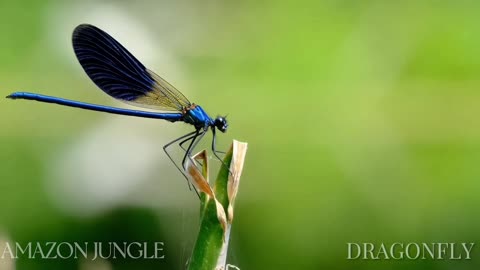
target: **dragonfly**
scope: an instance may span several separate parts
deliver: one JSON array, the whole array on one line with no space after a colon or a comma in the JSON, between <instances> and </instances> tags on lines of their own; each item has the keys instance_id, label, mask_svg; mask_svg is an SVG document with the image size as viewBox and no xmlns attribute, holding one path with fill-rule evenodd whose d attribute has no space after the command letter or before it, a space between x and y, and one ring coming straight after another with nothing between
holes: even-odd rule
<instances>
[{"instance_id":1,"label":"dragonfly","mask_svg":"<svg viewBox=\"0 0 480 270\"><path fill-rule=\"evenodd\" d=\"M229 127L225 116L219 116L214 119L210 117L202 107L189 101L181 92L161 77L147 68L116 40L106 32L90 24L81 24L74 29L72 37L73 49L80 64L91 80L104 92L115 99L134 106L157 110L156 112L120 108L94 104L29 92L14 92L6 97L12 99L23 99L56 104L88 110L104 112L114 114L146 118L160 119L172 122L183 122L193 126L195 130L177 138L163 146L163 150L179 171L189 180L184 171L188 159L192 160L191 155L192 151L210 129L213 135L211 145L214 156L222 162L218 154L223 152L216 150L216 130L225 133ZM182 161L182 168L175 162L168 149L177 142L185 152ZM188 142L188 147L183 147Z\"/></svg>"}]
</instances>

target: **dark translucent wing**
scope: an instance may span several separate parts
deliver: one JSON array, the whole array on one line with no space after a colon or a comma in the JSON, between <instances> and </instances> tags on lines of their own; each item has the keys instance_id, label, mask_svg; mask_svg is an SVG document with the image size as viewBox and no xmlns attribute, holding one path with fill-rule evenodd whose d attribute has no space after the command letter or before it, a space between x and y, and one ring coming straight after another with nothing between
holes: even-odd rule
<instances>
[{"instance_id":1,"label":"dark translucent wing","mask_svg":"<svg viewBox=\"0 0 480 270\"><path fill-rule=\"evenodd\" d=\"M73 33L72 40L75 53L80 63L91 80L101 89L109 95L117 99L132 105L167 111L180 111L191 104L185 96L162 78L149 70L141 63L118 42L108 34L95 26L83 24L76 27Z\"/></svg>"}]
</instances>

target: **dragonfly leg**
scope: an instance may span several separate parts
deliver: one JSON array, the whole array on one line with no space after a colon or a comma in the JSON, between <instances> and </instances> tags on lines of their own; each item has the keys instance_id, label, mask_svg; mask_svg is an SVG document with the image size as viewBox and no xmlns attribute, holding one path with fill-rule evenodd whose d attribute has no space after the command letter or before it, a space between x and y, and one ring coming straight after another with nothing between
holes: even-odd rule
<instances>
[{"instance_id":1,"label":"dragonfly leg","mask_svg":"<svg viewBox=\"0 0 480 270\"><path fill-rule=\"evenodd\" d=\"M180 147L184 152L187 152L187 150L183 145L190 140L192 139L190 138L186 138L188 139L185 139L178 144Z\"/></svg>"},{"instance_id":2,"label":"dragonfly leg","mask_svg":"<svg viewBox=\"0 0 480 270\"><path fill-rule=\"evenodd\" d=\"M176 142L178 142L180 140L185 139L185 141L191 140L197 136L198 136L198 132L197 130L190 133L184 135L170 142L163 146L163 149L166 154L170 160L175 166L182 174L187 180L188 186L191 191L191 184L189 181L187 176L182 169L173 159L167 149L173 144Z\"/></svg>"},{"instance_id":3,"label":"dragonfly leg","mask_svg":"<svg viewBox=\"0 0 480 270\"><path fill-rule=\"evenodd\" d=\"M167 155L171 161L182 174L186 179L190 190L192 189L191 184L188 177L185 172L186 159L188 158L195 166L195 161L191 158L191 153L200 140L205 135L205 131L198 128L197 130L182 136L170 142L164 146L164 150ZM173 159L167 150L170 146L181 140L180 145L190 141L190 145L186 150L181 146L185 150L185 154L182 160L182 166L180 167ZM201 198L195 186L194 189L198 197Z\"/></svg>"},{"instance_id":4,"label":"dragonfly leg","mask_svg":"<svg viewBox=\"0 0 480 270\"><path fill-rule=\"evenodd\" d=\"M228 169L230 174L233 176L233 174L229 167L226 164L219 156L218 153L222 153L221 151L217 151L216 148L216 135L215 128L212 128L212 134L213 132L212 141L212 151L215 156L223 165L224 166Z\"/></svg>"},{"instance_id":5,"label":"dragonfly leg","mask_svg":"<svg viewBox=\"0 0 480 270\"><path fill-rule=\"evenodd\" d=\"M183 150L186 154L187 150L183 145L190 140L192 139L190 138L186 138L188 139L185 139L178 144L182 150ZM197 162L201 165L199 166L202 166L202 162L198 161L195 162ZM193 147L192 148L192 152L193 150L195 146ZM190 154L191 156L191 153Z\"/></svg>"},{"instance_id":6,"label":"dragonfly leg","mask_svg":"<svg viewBox=\"0 0 480 270\"><path fill-rule=\"evenodd\" d=\"M195 136L191 141L189 146L186 151L182 161L182 166L185 167L187 157L189 158L190 162L192 162L193 165L195 165L195 163L191 156L191 153L196 146L201 140L203 136L204 136L206 132L204 130L198 129L196 132ZM181 144L182 144L189 140L185 140L180 143Z\"/></svg>"}]
</instances>

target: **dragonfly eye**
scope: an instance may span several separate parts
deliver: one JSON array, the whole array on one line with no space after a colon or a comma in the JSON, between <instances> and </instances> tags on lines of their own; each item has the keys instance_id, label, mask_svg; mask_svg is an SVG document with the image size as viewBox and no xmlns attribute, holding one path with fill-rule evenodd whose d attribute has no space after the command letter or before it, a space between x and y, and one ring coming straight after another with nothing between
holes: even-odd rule
<instances>
[{"instance_id":1,"label":"dragonfly eye","mask_svg":"<svg viewBox=\"0 0 480 270\"><path fill-rule=\"evenodd\" d=\"M227 128L228 128L228 124L226 118L220 116L216 118L214 123L215 127L219 129L222 132L226 132Z\"/></svg>"}]
</instances>

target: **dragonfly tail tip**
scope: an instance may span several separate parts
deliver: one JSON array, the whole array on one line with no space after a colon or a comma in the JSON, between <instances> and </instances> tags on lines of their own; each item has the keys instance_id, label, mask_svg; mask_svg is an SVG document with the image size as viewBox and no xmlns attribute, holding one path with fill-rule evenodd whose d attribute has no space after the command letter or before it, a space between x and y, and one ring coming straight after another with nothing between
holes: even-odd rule
<instances>
[{"instance_id":1,"label":"dragonfly tail tip","mask_svg":"<svg viewBox=\"0 0 480 270\"><path fill-rule=\"evenodd\" d=\"M16 99L17 97L18 96L14 93L7 95L6 98L11 99Z\"/></svg>"}]
</instances>

